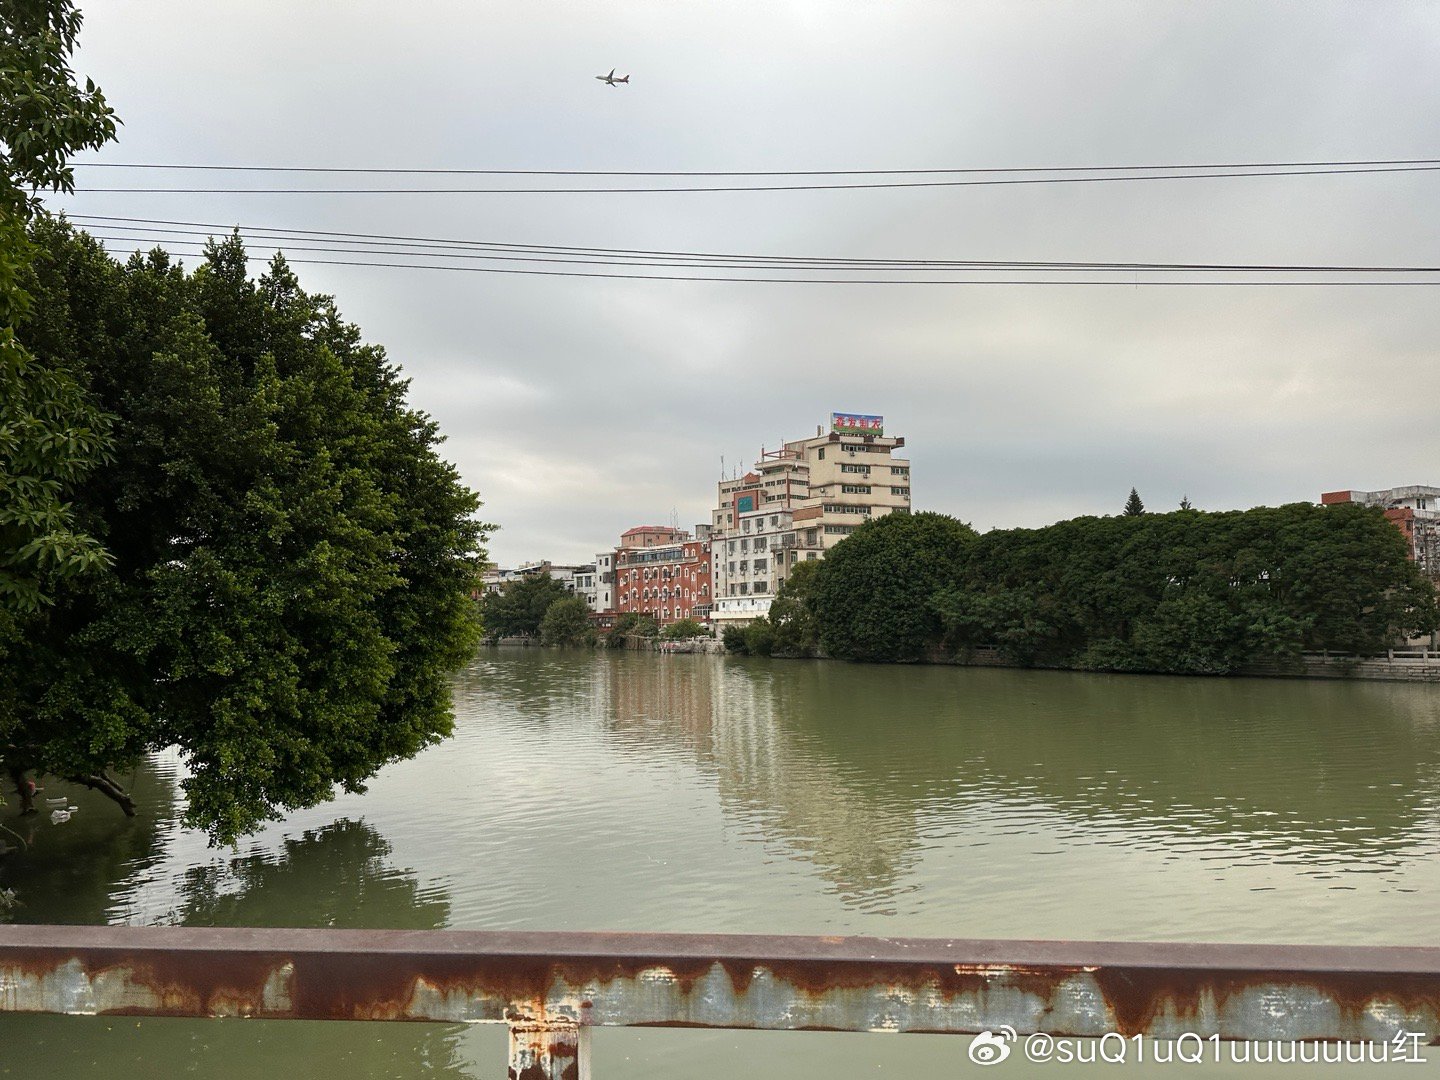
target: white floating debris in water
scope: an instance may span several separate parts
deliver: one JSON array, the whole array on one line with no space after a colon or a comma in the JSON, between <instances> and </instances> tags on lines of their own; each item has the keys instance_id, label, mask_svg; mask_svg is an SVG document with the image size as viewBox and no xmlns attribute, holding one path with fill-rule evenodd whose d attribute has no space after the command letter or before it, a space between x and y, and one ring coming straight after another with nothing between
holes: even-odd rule
<instances>
[{"instance_id":1,"label":"white floating debris in water","mask_svg":"<svg viewBox=\"0 0 1440 1080\"><path fill-rule=\"evenodd\" d=\"M50 819L53 824L61 824L68 821L71 815L71 811L64 809L56 809L51 812Z\"/></svg>"},{"instance_id":2,"label":"white floating debris in water","mask_svg":"<svg viewBox=\"0 0 1440 1080\"><path fill-rule=\"evenodd\" d=\"M54 808L63 808L67 806L68 802L68 798L63 797L57 798L46 797L45 801L47 806Z\"/></svg>"}]
</instances>

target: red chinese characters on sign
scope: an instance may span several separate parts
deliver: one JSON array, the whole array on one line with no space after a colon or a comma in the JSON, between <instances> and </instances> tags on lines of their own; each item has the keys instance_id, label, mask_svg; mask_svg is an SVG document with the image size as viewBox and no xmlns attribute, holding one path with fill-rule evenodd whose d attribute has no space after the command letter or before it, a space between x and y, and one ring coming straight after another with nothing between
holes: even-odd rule
<instances>
[{"instance_id":1,"label":"red chinese characters on sign","mask_svg":"<svg viewBox=\"0 0 1440 1080\"><path fill-rule=\"evenodd\" d=\"M831 427L833 432L841 434L860 434L879 435L883 434L883 416L874 415L846 414L832 413Z\"/></svg>"}]
</instances>

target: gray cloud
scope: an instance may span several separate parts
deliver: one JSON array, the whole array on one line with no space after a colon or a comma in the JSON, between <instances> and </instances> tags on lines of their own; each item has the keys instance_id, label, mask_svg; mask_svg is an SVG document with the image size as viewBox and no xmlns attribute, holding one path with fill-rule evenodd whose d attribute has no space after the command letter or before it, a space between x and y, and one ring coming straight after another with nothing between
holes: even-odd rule
<instances>
[{"instance_id":1,"label":"gray cloud","mask_svg":"<svg viewBox=\"0 0 1440 1080\"><path fill-rule=\"evenodd\" d=\"M1154 507L1189 497L1210 509L1313 498L1323 489L1435 481L1440 305L1431 289L886 288L594 281L297 266L308 288L326 292L413 376L412 398L449 433L448 452L503 528L491 546L499 560L586 558L635 523L704 520L719 469L808 430L834 408L882 412L914 456L916 506L949 511L981 527L1041 524L1066 515L1116 511L1133 483ZM77 68L104 86L126 125L99 160L468 167L751 169L1100 164L1427 156L1435 153L1440 24L1430 3L1069 3L835 2L429 4L128 1L89 6ZM589 196L441 196L79 195L55 203L79 212L555 244L872 257L1440 263L1437 174L882 192ZM631 86L611 91L590 77L616 65ZM114 186L133 176L84 170L81 185Z\"/></svg>"}]
</instances>

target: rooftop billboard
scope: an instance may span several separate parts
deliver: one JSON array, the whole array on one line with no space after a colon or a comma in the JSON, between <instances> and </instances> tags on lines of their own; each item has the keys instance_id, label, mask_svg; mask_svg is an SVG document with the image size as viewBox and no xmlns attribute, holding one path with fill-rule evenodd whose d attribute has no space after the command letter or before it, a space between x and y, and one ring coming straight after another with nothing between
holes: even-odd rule
<instances>
[{"instance_id":1,"label":"rooftop billboard","mask_svg":"<svg viewBox=\"0 0 1440 1080\"><path fill-rule=\"evenodd\" d=\"M844 434L883 435L883 416L842 413L831 413L831 429L833 433Z\"/></svg>"}]
</instances>

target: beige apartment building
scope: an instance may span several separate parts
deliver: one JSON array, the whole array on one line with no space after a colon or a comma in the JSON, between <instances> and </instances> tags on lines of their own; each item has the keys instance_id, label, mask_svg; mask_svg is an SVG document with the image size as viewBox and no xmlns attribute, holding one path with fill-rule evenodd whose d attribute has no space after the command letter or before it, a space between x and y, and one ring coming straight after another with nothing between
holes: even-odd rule
<instances>
[{"instance_id":1,"label":"beige apartment building","mask_svg":"<svg viewBox=\"0 0 1440 1080\"><path fill-rule=\"evenodd\" d=\"M906 445L903 437L884 435L882 417L833 414L829 432L818 426L815 436L783 443L781 449L763 452L752 470L743 476L719 481L717 506L712 512L712 568L715 595L710 619L719 626L747 622L768 612L771 601L792 568L799 562L817 559L867 520L894 512L911 511L910 460L893 456Z\"/></svg>"}]
</instances>

